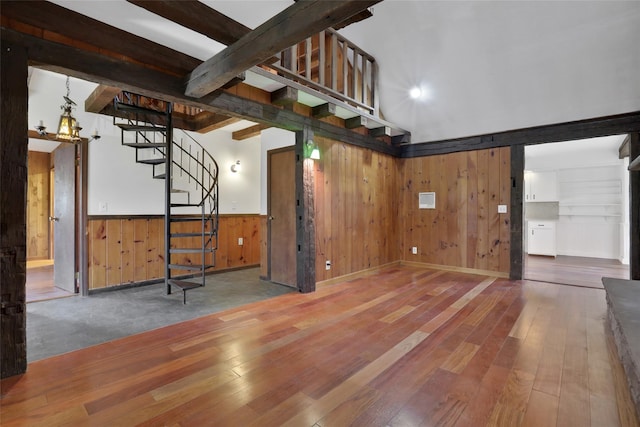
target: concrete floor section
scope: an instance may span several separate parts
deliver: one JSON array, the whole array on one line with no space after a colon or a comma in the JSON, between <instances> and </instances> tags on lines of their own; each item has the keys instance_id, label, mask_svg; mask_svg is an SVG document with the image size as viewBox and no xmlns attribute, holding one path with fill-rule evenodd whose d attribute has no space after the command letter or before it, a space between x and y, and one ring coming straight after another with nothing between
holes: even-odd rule
<instances>
[{"instance_id":1,"label":"concrete floor section","mask_svg":"<svg viewBox=\"0 0 640 427\"><path fill-rule=\"evenodd\" d=\"M176 323L288 293L298 290L260 280L259 270L254 268L206 276L206 286L187 291L187 304L183 305L182 291L175 289L171 295L164 294L164 284L160 284L103 292L86 297L72 297L31 303L27 304L27 357L30 362Z\"/></svg>"}]
</instances>

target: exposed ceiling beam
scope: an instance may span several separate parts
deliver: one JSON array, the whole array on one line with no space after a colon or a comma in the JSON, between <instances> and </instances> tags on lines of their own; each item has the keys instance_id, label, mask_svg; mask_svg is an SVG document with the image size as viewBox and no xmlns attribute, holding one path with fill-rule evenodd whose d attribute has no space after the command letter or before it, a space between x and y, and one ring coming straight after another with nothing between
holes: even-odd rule
<instances>
[{"instance_id":1,"label":"exposed ceiling beam","mask_svg":"<svg viewBox=\"0 0 640 427\"><path fill-rule=\"evenodd\" d=\"M261 131L265 129L272 127L267 125L261 124L256 125L252 126L236 131L232 132L232 139L237 140L243 140L248 139L252 137L260 135Z\"/></svg>"},{"instance_id":2,"label":"exposed ceiling beam","mask_svg":"<svg viewBox=\"0 0 640 427\"><path fill-rule=\"evenodd\" d=\"M252 30L250 28L196 0L182 0L178 1L164 0L127 0L128 2L140 7L208 37L225 45L231 45Z\"/></svg>"},{"instance_id":3,"label":"exposed ceiling beam","mask_svg":"<svg viewBox=\"0 0 640 427\"><path fill-rule=\"evenodd\" d=\"M316 0L300 0L255 29L233 44L195 68L190 74L187 79L186 95L199 98L220 88L235 76L255 65L262 63L270 57L312 35L348 18L382 0L348 0L338 1Z\"/></svg>"},{"instance_id":4,"label":"exposed ceiling beam","mask_svg":"<svg viewBox=\"0 0 640 427\"><path fill-rule=\"evenodd\" d=\"M121 93L121 89L115 87L103 85L98 85L90 95L86 98L84 108L86 112L99 113L109 104L113 103L114 98Z\"/></svg>"},{"instance_id":5,"label":"exposed ceiling beam","mask_svg":"<svg viewBox=\"0 0 640 427\"><path fill-rule=\"evenodd\" d=\"M368 8L350 17L345 20L332 26L336 30L338 30L352 24L369 18L373 16L373 8ZM296 2L300 0L294 0Z\"/></svg>"},{"instance_id":6,"label":"exposed ceiling beam","mask_svg":"<svg viewBox=\"0 0 640 427\"><path fill-rule=\"evenodd\" d=\"M2 16L61 35L67 38L63 43L86 49L88 44L96 48L116 52L120 55L126 56L135 61L165 70L182 76L189 72L199 65L202 61L119 29L47 1L2 1L0 12ZM59 41L61 37L54 37Z\"/></svg>"},{"instance_id":7,"label":"exposed ceiling beam","mask_svg":"<svg viewBox=\"0 0 640 427\"><path fill-rule=\"evenodd\" d=\"M198 99L185 96L183 82L181 78L131 62L127 62L93 51L86 51L40 38L3 27L1 31L2 45L4 49L14 44L23 46L27 49L30 62L49 65L40 67L78 78L112 86L153 98L199 107L205 110L244 119L293 131L299 131L309 126L318 135L392 155L398 156L400 152L399 147L391 146L366 135L361 135L355 132L269 104L260 103L225 92L220 92Z\"/></svg>"}]
</instances>

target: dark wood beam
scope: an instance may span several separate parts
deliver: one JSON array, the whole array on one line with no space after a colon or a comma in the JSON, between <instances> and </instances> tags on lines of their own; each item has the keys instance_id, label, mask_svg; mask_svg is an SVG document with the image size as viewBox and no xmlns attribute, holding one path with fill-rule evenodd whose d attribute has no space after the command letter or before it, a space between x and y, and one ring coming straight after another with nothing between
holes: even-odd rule
<instances>
[{"instance_id":1,"label":"dark wood beam","mask_svg":"<svg viewBox=\"0 0 640 427\"><path fill-rule=\"evenodd\" d=\"M336 105L331 103L325 103L312 108L312 113L313 117L318 118L318 119L333 116L335 116L336 112Z\"/></svg>"},{"instance_id":2,"label":"dark wood beam","mask_svg":"<svg viewBox=\"0 0 640 427\"><path fill-rule=\"evenodd\" d=\"M356 117L349 118L345 120L345 127L349 129L353 129L366 126L368 122L367 118L362 116L354 116Z\"/></svg>"},{"instance_id":3,"label":"dark wood beam","mask_svg":"<svg viewBox=\"0 0 640 427\"><path fill-rule=\"evenodd\" d=\"M230 45L234 43L252 30L250 28L235 20L211 8L202 2L194 0L182 0L178 1L164 0L127 0L128 2L145 9L153 13L206 36L225 45Z\"/></svg>"},{"instance_id":4,"label":"dark wood beam","mask_svg":"<svg viewBox=\"0 0 640 427\"><path fill-rule=\"evenodd\" d=\"M409 158L465 151L470 151L507 146L522 145L529 145L592 138L640 131L640 110L632 113L575 121L566 123L540 126L529 128L471 137L404 145L401 150L401 157Z\"/></svg>"},{"instance_id":5,"label":"dark wood beam","mask_svg":"<svg viewBox=\"0 0 640 427\"><path fill-rule=\"evenodd\" d=\"M293 131L302 130L306 125L318 135L392 155L400 155L399 147L391 146L375 139L326 122L269 104L262 103L237 96L227 92L220 92L198 99L185 96L183 82L181 78L134 63L122 61L115 58L53 42L2 27L2 43L15 43L27 47L30 60L38 64L50 64L43 68L101 84L119 87L124 90L158 99L201 108L205 110Z\"/></svg>"},{"instance_id":6,"label":"dark wood beam","mask_svg":"<svg viewBox=\"0 0 640 427\"><path fill-rule=\"evenodd\" d=\"M523 144L511 147L510 152L511 183L509 216L510 220L510 265L509 278L512 280L521 280L523 277L523 240L524 220L523 216L524 176L525 156Z\"/></svg>"},{"instance_id":7,"label":"dark wood beam","mask_svg":"<svg viewBox=\"0 0 640 427\"><path fill-rule=\"evenodd\" d=\"M199 65L202 61L119 29L47 1L3 1L0 12L3 16L69 38L64 43L73 43L76 47L89 45L125 56L138 62L162 69L178 75L184 75Z\"/></svg>"},{"instance_id":8,"label":"dark wood beam","mask_svg":"<svg viewBox=\"0 0 640 427\"><path fill-rule=\"evenodd\" d=\"M296 162L295 171L296 193L296 257L297 287L301 293L315 292L316 286L315 261L316 254L315 243L315 202L314 198L315 178L315 161L305 158L306 141L313 140L314 134L311 129L306 128L296 132L295 157Z\"/></svg>"},{"instance_id":9,"label":"dark wood beam","mask_svg":"<svg viewBox=\"0 0 640 427\"><path fill-rule=\"evenodd\" d=\"M375 128L369 129L369 135L375 137L387 137L391 136L391 128L387 126L383 126Z\"/></svg>"},{"instance_id":10,"label":"dark wood beam","mask_svg":"<svg viewBox=\"0 0 640 427\"><path fill-rule=\"evenodd\" d=\"M334 30L338 30L343 28L354 23L360 22L373 16L373 12L371 8L362 11L343 21L333 26Z\"/></svg>"},{"instance_id":11,"label":"dark wood beam","mask_svg":"<svg viewBox=\"0 0 640 427\"><path fill-rule=\"evenodd\" d=\"M0 112L0 180L2 187L0 194L0 346L0 379L24 373L27 367L26 348L26 252L27 158L27 122L28 98L27 75L28 63L27 51L24 47L3 41L1 57L2 67L0 90Z\"/></svg>"},{"instance_id":12,"label":"dark wood beam","mask_svg":"<svg viewBox=\"0 0 640 427\"><path fill-rule=\"evenodd\" d=\"M257 136L265 129L269 128L270 126L262 124L258 124L236 131L232 132L232 139L237 140L243 140L248 139L252 137Z\"/></svg>"},{"instance_id":13,"label":"dark wood beam","mask_svg":"<svg viewBox=\"0 0 640 427\"><path fill-rule=\"evenodd\" d=\"M286 86L271 93L271 102L276 105L283 106L291 106L298 101L298 89L288 86Z\"/></svg>"},{"instance_id":14,"label":"dark wood beam","mask_svg":"<svg viewBox=\"0 0 640 427\"><path fill-rule=\"evenodd\" d=\"M236 75L266 60L270 57L312 35L365 9L382 0L347 0L341 1L301 0L275 16L236 42L194 69L187 78L186 95L199 98L220 88Z\"/></svg>"}]
</instances>

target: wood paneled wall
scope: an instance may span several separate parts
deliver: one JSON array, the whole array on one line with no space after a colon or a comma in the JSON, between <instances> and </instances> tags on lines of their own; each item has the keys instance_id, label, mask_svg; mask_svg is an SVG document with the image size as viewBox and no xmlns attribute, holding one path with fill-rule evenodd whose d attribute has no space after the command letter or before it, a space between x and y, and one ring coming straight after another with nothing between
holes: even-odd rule
<instances>
[{"instance_id":1,"label":"wood paneled wall","mask_svg":"<svg viewBox=\"0 0 640 427\"><path fill-rule=\"evenodd\" d=\"M48 218L49 214L50 192L50 153L44 152L28 151L28 178L27 201L27 260L40 259L46 259L50 257L49 250L49 223Z\"/></svg>"},{"instance_id":2,"label":"wood paneled wall","mask_svg":"<svg viewBox=\"0 0 640 427\"><path fill-rule=\"evenodd\" d=\"M88 228L89 290L156 279L164 277L164 237L163 233L164 217L140 218L110 218L98 217L89 219ZM238 267L260 264L260 215L221 215L219 223L219 238L215 271ZM200 254L173 254L172 262L183 264L200 264ZM184 222L175 224L174 232L200 232L200 222ZM181 239L179 248L200 247L200 237ZM172 270L172 275L192 274L192 271ZM239 237L243 237L243 245L239 247L238 242ZM208 254L207 262L211 263L211 254Z\"/></svg>"},{"instance_id":3,"label":"wood paneled wall","mask_svg":"<svg viewBox=\"0 0 640 427\"><path fill-rule=\"evenodd\" d=\"M318 143L321 153L321 159L315 162L316 281L321 281L375 267L398 260L397 246L399 207L399 179L398 160L392 157L348 144L329 140L316 136L314 140ZM325 270L325 260L331 260L331 270Z\"/></svg>"},{"instance_id":4,"label":"wood paneled wall","mask_svg":"<svg viewBox=\"0 0 640 427\"><path fill-rule=\"evenodd\" d=\"M402 178L400 240L401 260L509 273L510 227L509 213L498 214L498 204L510 205L511 176L510 171L510 148L506 147L401 160ZM436 191L436 210L418 209L418 192ZM418 255L410 254L413 246L418 246Z\"/></svg>"}]
</instances>

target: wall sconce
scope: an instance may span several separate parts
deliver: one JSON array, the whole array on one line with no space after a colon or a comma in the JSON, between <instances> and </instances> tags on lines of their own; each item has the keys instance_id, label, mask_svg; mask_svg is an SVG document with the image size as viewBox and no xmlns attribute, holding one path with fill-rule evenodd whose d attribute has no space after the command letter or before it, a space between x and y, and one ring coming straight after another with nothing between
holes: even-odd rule
<instances>
[{"instance_id":1,"label":"wall sconce","mask_svg":"<svg viewBox=\"0 0 640 427\"><path fill-rule=\"evenodd\" d=\"M240 160L238 160L233 164L232 164L230 168L233 173L235 173L239 172L241 168L240 164Z\"/></svg>"},{"instance_id":2,"label":"wall sconce","mask_svg":"<svg viewBox=\"0 0 640 427\"><path fill-rule=\"evenodd\" d=\"M316 143L311 139L306 142L307 148L307 152L308 158L312 159L313 160L319 160L320 158L320 152L318 147Z\"/></svg>"}]
</instances>

